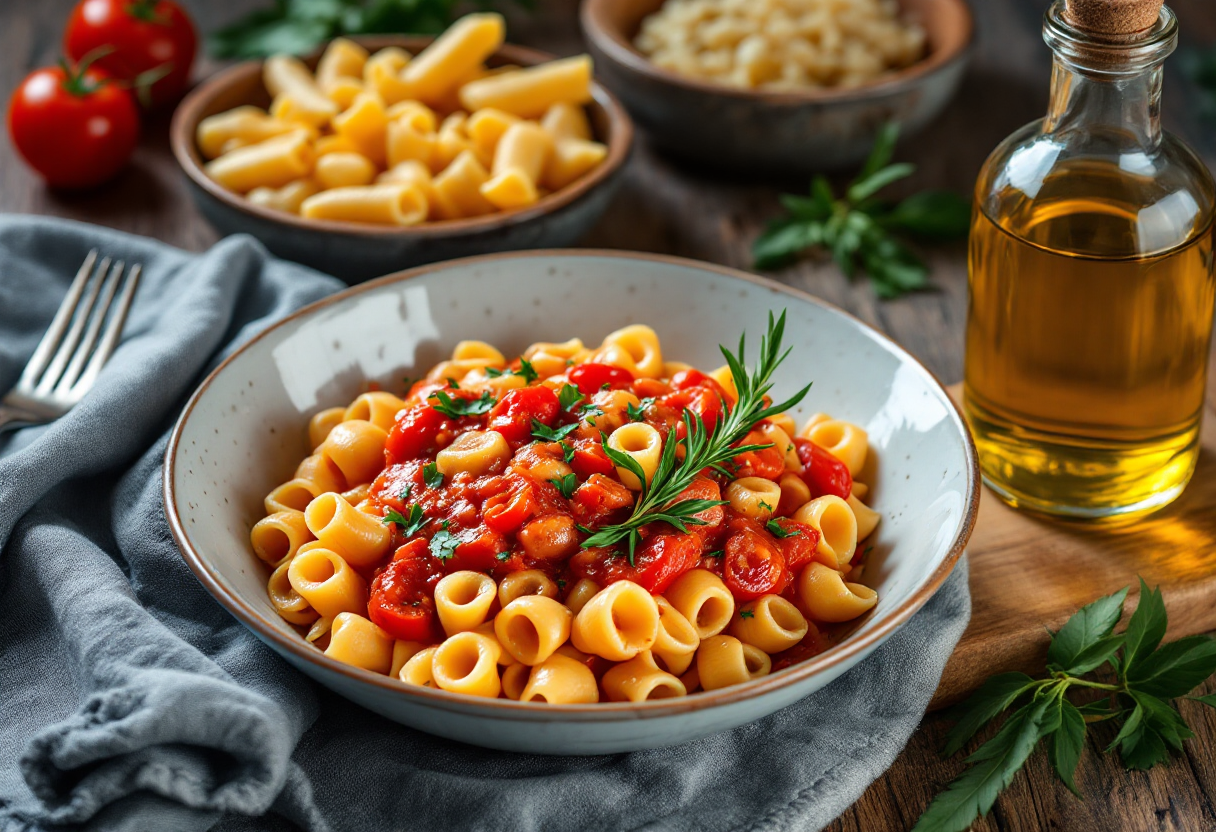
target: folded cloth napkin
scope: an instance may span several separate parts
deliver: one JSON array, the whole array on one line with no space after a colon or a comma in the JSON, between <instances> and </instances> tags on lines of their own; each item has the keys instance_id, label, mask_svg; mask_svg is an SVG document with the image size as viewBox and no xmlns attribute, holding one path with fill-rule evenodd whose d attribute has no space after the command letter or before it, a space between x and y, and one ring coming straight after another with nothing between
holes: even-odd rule
<instances>
[{"instance_id":1,"label":"folded cloth napkin","mask_svg":"<svg viewBox=\"0 0 1216 832\"><path fill-rule=\"evenodd\" d=\"M65 829L171 832L178 830L566 830L814 830L844 811L893 760L915 728L970 614L965 563L912 621L866 661L818 694L752 725L675 748L602 757L550 758L482 751L397 726L318 687L282 662L215 603L184 566L163 518L161 462L172 423L200 376L234 347L277 318L341 287L335 279L274 259L249 237L231 237L201 256L96 227L41 218L0 217L0 391L14 384L89 248L144 265L144 276L120 346L90 395L62 420L0 438L0 832Z\"/></svg>"}]
</instances>

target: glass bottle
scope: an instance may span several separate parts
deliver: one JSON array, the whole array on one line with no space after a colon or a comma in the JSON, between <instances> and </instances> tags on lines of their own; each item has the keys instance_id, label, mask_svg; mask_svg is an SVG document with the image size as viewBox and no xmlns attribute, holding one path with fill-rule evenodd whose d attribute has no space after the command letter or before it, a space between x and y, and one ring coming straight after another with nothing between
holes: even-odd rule
<instances>
[{"instance_id":1,"label":"glass bottle","mask_svg":"<svg viewBox=\"0 0 1216 832\"><path fill-rule=\"evenodd\" d=\"M1082 519L1134 518L1166 505L1183 491L1196 465L1216 287L1213 265L1213 209L1216 191L1208 167L1178 139L1160 128L1161 65L1177 46L1176 15L1153 0L1149 28L1124 32L1099 17L1090 30L1064 0L1056 0L1045 16L1044 38L1055 54L1048 116L1013 133L988 158L977 183L969 259L969 305L966 341L965 409L974 433L986 482L1008 503L1036 511ZM1090 12L1110 0L1068 0Z\"/></svg>"}]
</instances>

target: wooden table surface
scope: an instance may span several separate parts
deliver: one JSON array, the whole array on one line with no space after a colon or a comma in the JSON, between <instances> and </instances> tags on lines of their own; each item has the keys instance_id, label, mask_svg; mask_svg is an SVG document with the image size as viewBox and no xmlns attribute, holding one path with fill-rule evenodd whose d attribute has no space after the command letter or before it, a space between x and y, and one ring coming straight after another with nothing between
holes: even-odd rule
<instances>
[{"instance_id":1,"label":"wooden table surface","mask_svg":"<svg viewBox=\"0 0 1216 832\"><path fill-rule=\"evenodd\" d=\"M976 830L1091 830L1097 832L1216 829L1216 711L1185 702L1181 711L1198 735L1170 765L1145 773L1125 772L1114 757L1100 751L1113 737L1097 730L1076 779L1086 801L1078 800L1056 781L1043 754L1036 755ZM1043 114L1047 97L1051 58L1038 33L1047 0L973 0L980 33L973 63L958 98L934 126L901 147L898 157L920 165L910 188L937 187L969 192L981 163L994 146L1017 127ZM760 183L685 168L657 155L641 140L619 197L585 245L670 253L748 269L749 246L763 223L777 212L776 193L804 189L802 180ZM193 207L167 145L167 114L149 120L133 165L115 182L87 195L50 193L17 159L6 135L0 138L0 210L54 215L107 225L196 251L211 245L217 236ZM898 340L948 383L961 379L966 291L965 248L958 244L926 251L936 290L893 302L878 302L864 282L851 284L828 262L806 262L772 276L838 304ZM934 795L963 768L959 758L943 762L938 753L949 722L931 713L892 767L830 828L834 832L868 832L909 829ZM3 0L0 4L0 88L6 95L29 70L57 59L63 22L75 0ZM511 40L567 54L580 50L573 0L542 0L532 14L511 14ZM1216 161L1216 125L1200 120L1197 92L1182 75L1175 58L1167 75L1164 114L1167 128L1181 134L1212 163ZM1183 49L1216 43L1216 9L1211 0L1173 0L1182 22ZM269 0L184 0L202 31L208 31ZM195 69L200 78L217 67L205 59Z\"/></svg>"}]
</instances>

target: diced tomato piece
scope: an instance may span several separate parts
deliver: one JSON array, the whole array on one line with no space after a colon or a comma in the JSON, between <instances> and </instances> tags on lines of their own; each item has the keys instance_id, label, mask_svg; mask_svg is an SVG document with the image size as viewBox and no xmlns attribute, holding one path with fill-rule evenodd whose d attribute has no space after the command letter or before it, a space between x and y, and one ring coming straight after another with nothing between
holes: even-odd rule
<instances>
[{"instance_id":1,"label":"diced tomato piece","mask_svg":"<svg viewBox=\"0 0 1216 832\"><path fill-rule=\"evenodd\" d=\"M795 437L794 442L796 450L804 468L802 476L811 491L812 497L831 495L847 499L852 490L852 478L847 466L828 451L810 440Z\"/></svg>"},{"instance_id":2,"label":"diced tomato piece","mask_svg":"<svg viewBox=\"0 0 1216 832\"><path fill-rule=\"evenodd\" d=\"M576 489L573 496L576 517L582 525L587 525L615 511L631 507L634 501L633 494L623 484L596 472Z\"/></svg>"},{"instance_id":3,"label":"diced tomato piece","mask_svg":"<svg viewBox=\"0 0 1216 832\"><path fill-rule=\"evenodd\" d=\"M744 452L733 459L733 468L737 477L756 476L776 481L785 470L784 449L778 449L759 431L751 431L740 444L747 445L770 445L760 450ZM728 468L732 467L729 463Z\"/></svg>"},{"instance_id":4,"label":"diced tomato piece","mask_svg":"<svg viewBox=\"0 0 1216 832\"><path fill-rule=\"evenodd\" d=\"M784 589L788 579L788 573L783 555L772 537L756 522L740 517L733 517L730 523L730 532L726 541L723 559L723 580L736 599L745 601L754 599L766 594L778 594Z\"/></svg>"},{"instance_id":5,"label":"diced tomato piece","mask_svg":"<svg viewBox=\"0 0 1216 832\"><path fill-rule=\"evenodd\" d=\"M475 528L463 531L457 534L460 543L456 546L454 556L444 563L445 570L450 573L464 570L488 572L498 566L497 555L507 551L509 547L504 536L483 525Z\"/></svg>"},{"instance_id":6,"label":"diced tomato piece","mask_svg":"<svg viewBox=\"0 0 1216 832\"><path fill-rule=\"evenodd\" d=\"M570 464L575 473L582 479L589 479L593 474L612 475L616 468L604 452L602 440L596 439L585 439L573 439L574 454Z\"/></svg>"},{"instance_id":7,"label":"diced tomato piece","mask_svg":"<svg viewBox=\"0 0 1216 832\"><path fill-rule=\"evenodd\" d=\"M699 536L704 540L714 535L723 524L725 516L725 508L720 505L705 510L694 515L695 518L704 521L703 525L688 524L688 530ZM676 502L687 500L703 500L716 501L721 500L721 492L717 483L705 477L699 476L676 498Z\"/></svg>"},{"instance_id":8,"label":"diced tomato piece","mask_svg":"<svg viewBox=\"0 0 1216 832\"><path fill-rule=\"evenodd\" d=\"M372 581L368 609L369 619L397 639L432 643L441 640L433 598L433 589L444 573L437 561L427 553L426 541L419 539L400 547L392 560Z\"/></svg>"},{"instance_id":9,"label":"diced tomato piece","mask_svg":"<svg viewBox=\"0 0 1216 832\"><path fill-rule=\"evenodd\" d=\"M400 462L432 454L439 449L435 447L436 439L449 421L440 412L425 403L402 410L389 434L385 449L391 461Z\"/></svg>"},{"instance_id":10,"label":"diced tomato piece","mask_svg":"<svg viewBox=\"0 0 1216 832\"><path fill-rule=\"evenodd\" d=\"M672 388L669 384L657 379L641 378L635 380L632 385L632 391L639 399L652 398L658 398L671 392Z\"/></svg>"},{"instance_id":11,"label":"diced tomato piece","mask_svg":"<svg viewBox=\"0 0 1216 832\"><path fill-rule=\"evenodd\" d=\"M820 538L820 532L814 528L789 518L779 518L772 521L789 535L785 537L773 536L776 544L783 556L791 579L800 568L813 560Z\"/></svg>"},{"instance_id":12,"label":"diced tomato piece","mask_svg":"<svg viewBox=\"0 0 1216 832\"><path fill-rule=\"evenodd\" d=\"M516 530L539 508L531 483L522 476L510 476L505 479L504 489L486 499L482 509L482 515L485 525L492 530L501 534L506 534Z\"/></svg>"},{"instance_id":13,"label":"diced tomato piece","mask_svg":"<svg viewBox=\"0 0 1216 832\"><path fill-rule=\"evenodd\" d=\"M677 439L681 440L687 435L687 428L683 420L683 411L686 409L699 416L707 430L712 430L717 422L722 410L722 400L711 390L705 387L689 387L673 392L661 398L662 403L677 410L681 414L676 428Z\"/></svg>"},{"instance_id":14,"label":"diced tomato piece","mask_svg":"<svg viewBox=\"0 0 1216 832\"><path fill-rule=\"evenodd\" d=\"M628 388L634 381L633 376L626 370L612 365L591 362L575 366L568 373L569 382L577 387L581 393L589 397L606 386L610 389Z\"/></svg>"},{"instance_id":15,"label":"diced tomato piece","mask_svg":"<svg viewBox=\"0 0 1216 832\"><path fill-rule=\"evenodd\" d=\"M682 390L695 387L708 388L718 398L724 401L728 401L728 397L718 381L696 369L692 368L680 371L673 375L670 381L671 387L676 390Z\"/></svg>"},{"instance_id":16,"label":"diced tomato piece","mask_svg":"<svg viewBox=\"0 0 1216 832\"><path fill-rule=\"evenodd\" d=\"M622 553L607 549L589 549L578 552L570 560L571 571L580 577L588 578L603 586L622 580L631 580L651 593L659 594L666 590L678 577L696 566L701 556L701 540L695 535L672 532L653 535L647 538L636 548L633 566Z\"/></svg>"},{"instance_id":17,"label":"diced tomato piece","mask_svg":"<svg viewBox=\"0 0 1216 832\"><path fill-rule=\"evenodd\" d=\"M532 421L536 420L548 426L552 426L557 417L560 406L557 396L550 388L538 385L511 390L490 409L487 427L500 433L511 443L522 444L531 440Z\"/></svg>"}]
</instances>

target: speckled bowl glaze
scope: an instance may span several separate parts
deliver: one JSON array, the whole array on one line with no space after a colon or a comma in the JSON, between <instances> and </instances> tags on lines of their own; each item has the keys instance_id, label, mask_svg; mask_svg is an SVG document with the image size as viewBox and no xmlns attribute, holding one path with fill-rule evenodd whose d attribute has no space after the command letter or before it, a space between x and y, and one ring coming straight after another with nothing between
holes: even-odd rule
<instances>
[{"instance_id":1,"label":"speckled bowl glaze","mask_svg":"<svg viewBox=\"0 0 1216 832\"><path fill-rule=\"evenodd\" d=\"M973 36L973 18L966 0L899 0L906 13L921 23L928 35L928 53L922 61L874 82L852 88L781 92L743 90L687 78L654 65L632 45L643 19L659 9L665 0L584 0L580 21L601 80L622 99L636 120L662 149L712 167L776 173L833 169L859 164L870 152L879 129L888 121L900 122L903 136L913 135L938 115L955 93L963 75Z\"/></svg>"},{"instance_id":2,"label":"speckled bowl glaze","mask_svg":"<svg viewBox=\"0 0 1216 832\"><path fill-rule=\"evenodd\" d=\"M194 136L201 119L242 105L269 106L270 100L261 81L261 61L244 62L214 76L195 88L176 109L170 129L170 146L191 187L191 193L202 214L221 234L248 233L259 239L271 252L336 276L351 284L393 271L457 257L512 250L574 245L598 220L611 202L632 147L633 126L626 110L606 89L595 83L588 113L596 138L609 146L608 155L601 165L567 187L544 197L531 207L473 218L434 222L406 228L308 219L249 203L245 198L218 185L205 174ZM528 66L552 60L555 56L506 43L488 62L492 66L508 64ZM414 36L371 36L354 38L371 51L394 45L416 54L433 39ZM318 50L305 60L313 68L323 50Z\"/></svg>"},{"instance_id":3,"label":"speckled bowl glaze","mask_svg":"<svg viewBox=\"0 0 1216 832\"><path fill-rule=\"evenodd\" d=\"M756 720L819 689L865 658L921 608L952 569L970 533L978 504L978 475L974 449L958 410L933 376L901 348L857 320L815 298L739 272L686 260L616 252L544 251L463 259L392 275L313 304L260 334L220 365L194 394L175 427L165 458L164 495L169 525L191 569L218 601L288 662L326 687L391 719L434 734L489 748L548 754L589 754L622 752L680 743ZM778 398L813 380L814 387L796 417L824 410L866 427L873 451L863 478L873 486L873 505L884 517L874 538L867 580L881 595L878 604L839 645L812 659L749 683L681 698L639 703L556 706L477 698L403 683L330 660L276 615L266 595L268 572L248 546L251 526L263 515L262 498L307 455L306 422L312 412L350 401L371 379L398 390L402 376L419 376L465 338L485 339L513 355L533 341L580 337L591 344L622 325L644 320L658 329L665 356L710 368L721 364L718 343L735 344L744 328L754 351L770 310L788 309L787 342L794 350L774 378Z\"/></svg>"}]
</instances>

